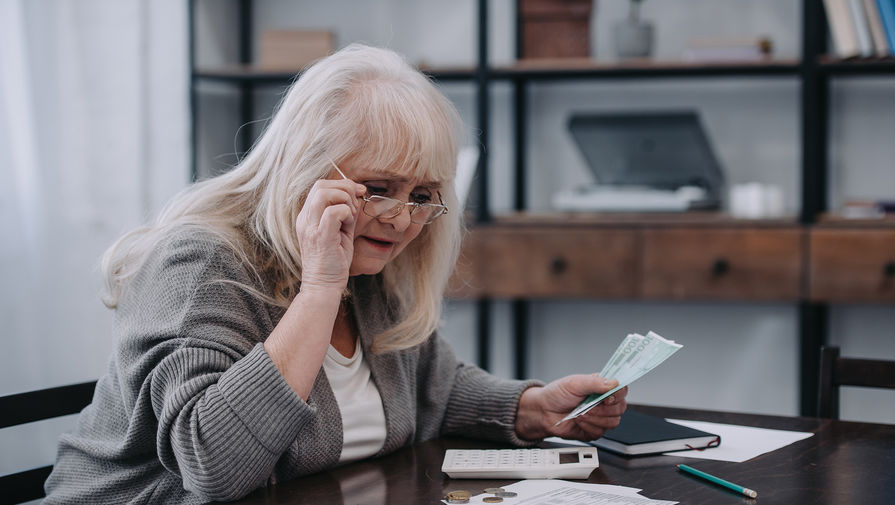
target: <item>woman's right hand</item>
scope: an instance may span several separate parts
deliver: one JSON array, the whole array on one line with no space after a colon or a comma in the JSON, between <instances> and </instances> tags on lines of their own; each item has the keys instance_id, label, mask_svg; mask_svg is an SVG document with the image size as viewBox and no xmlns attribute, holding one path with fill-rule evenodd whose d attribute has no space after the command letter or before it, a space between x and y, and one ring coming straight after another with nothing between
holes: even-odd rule
<instances>
[{"instance_id":1,"label":"woman's right hand","mask_svg":"<svg viewBox=\"0 0 895 505\"><path fill-rule=\"evenodd\" d=\"M347 284L349 270L353 257L354 228L363 202L359 200L366 190L365 186L346 179L337 180L321 179L314 184L296 220L295 226L302 259L302 290L321 288L327 290L337 290L340 294Z\"/></svg>"}]
</instances>

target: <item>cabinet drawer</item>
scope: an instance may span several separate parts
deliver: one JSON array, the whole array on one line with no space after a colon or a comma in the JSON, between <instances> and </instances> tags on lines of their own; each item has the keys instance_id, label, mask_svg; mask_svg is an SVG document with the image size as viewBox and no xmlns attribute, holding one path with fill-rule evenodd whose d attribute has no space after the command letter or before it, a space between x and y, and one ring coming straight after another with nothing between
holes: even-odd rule
<instances>
[{"instance_id":1,"label":"cabinet drawer","mask_svg":"<svg viewBox=\"0 0 895 505\"><path fill-rule=\"evenodd\" d=\"M643 296L647 298L670 299L725 299L794 300L800 298L802 274L802 231L796 228L687 229L652 229L644 231L643 270Z\"/></svg>"},{"instance_id":2,"label":"cabinet drawer","mask_svg":"<svg viewBox=\"0 0 895 505\"><path fill-rule=\"evenodd\" d=\"M577 297L610 298L633 298L637 290L636 232L632 230L527 227L483 227L474 229L466 238L460 260L452 283L451 296L485 296L499 298L554 298Z\"/></svg>"},{"instance_id":3,"label":"cabinet drawer","mask_svg":"<svg viewBox=\"0 0 895 505\"><path fill-rule=\"evenodd\" d=\"M815 301L844 302L895 302L895 230L866 230L814 229L810 235L810 298Z\"/></svg>"}]
</instances>

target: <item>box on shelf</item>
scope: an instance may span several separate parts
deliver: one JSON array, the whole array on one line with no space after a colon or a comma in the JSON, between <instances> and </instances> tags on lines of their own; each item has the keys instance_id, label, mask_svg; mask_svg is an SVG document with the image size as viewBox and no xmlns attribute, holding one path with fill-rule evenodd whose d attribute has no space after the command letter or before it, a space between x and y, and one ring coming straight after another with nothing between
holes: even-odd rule
<instances>
[{"instance_id":1,"label":"box on shelf","mask_svg":"<svg viewBox=\"0 0 895 505\"><path fill-rule=\"evenodd\" d=\"M539 58L588 57L590 53L590 18L593 0L519 0L519 7L521 15L522 46L521 51L522 58Z\"/></svg>"},{"instance_id":2,"label":"box on shelf","mask_svg":"<svg viewBox=\"0 0 895 505\"><path fill-rule=\"evenodd\" d=\"M334 49L334 38L332 32L325 30L297 30L276 29L264 31L261 36L260 51L260 67L267 70L275 70L296 71L301 69L318 59L326 56L332 53Z\"/></svg>"}]
</instances>

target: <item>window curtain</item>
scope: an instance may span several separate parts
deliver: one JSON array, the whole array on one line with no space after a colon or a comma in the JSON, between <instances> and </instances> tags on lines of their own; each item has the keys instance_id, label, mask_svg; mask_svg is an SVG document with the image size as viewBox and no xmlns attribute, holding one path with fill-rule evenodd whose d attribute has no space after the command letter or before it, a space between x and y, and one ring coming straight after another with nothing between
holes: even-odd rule
<instances>
[{"instance_id":1,"label":"window curtain","mask_svg":"<svg viewBox=\"0 0 895 505\"><path fill-rule=\"evenodd\" d=\"M189 136L187 3L181 0L0 0L0 280L0 316L3 351L0 355L0 394L96 379L101 375L113 347L112 312L103 306L99 297L102 284L98 268L101 253L121 234L144 221L189 181ZM20 459L4 441L3 459Z\"/></svg>"}]
</instances>

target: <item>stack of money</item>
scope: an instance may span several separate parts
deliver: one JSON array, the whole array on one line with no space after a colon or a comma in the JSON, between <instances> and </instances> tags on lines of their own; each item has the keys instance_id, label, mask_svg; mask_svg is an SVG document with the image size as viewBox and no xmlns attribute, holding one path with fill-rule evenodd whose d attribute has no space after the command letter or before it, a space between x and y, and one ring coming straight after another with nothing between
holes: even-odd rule
<instances>
[{"instance_id":1,"label":"stack of money","mask_svg":"<svg viewBox=\"0 0 895 505\"><path fill-rule=\"evenodd\" d=\"M559 423L582 415L622 388L633 382L653 369L679 350L682 346L651 331L646 336L634 333L627 336L618 347L599 375L603 377L618 380L618 386L602 394L592 394L579 404L569 415L562 419Z\"/></svg>"}]
</instances>

